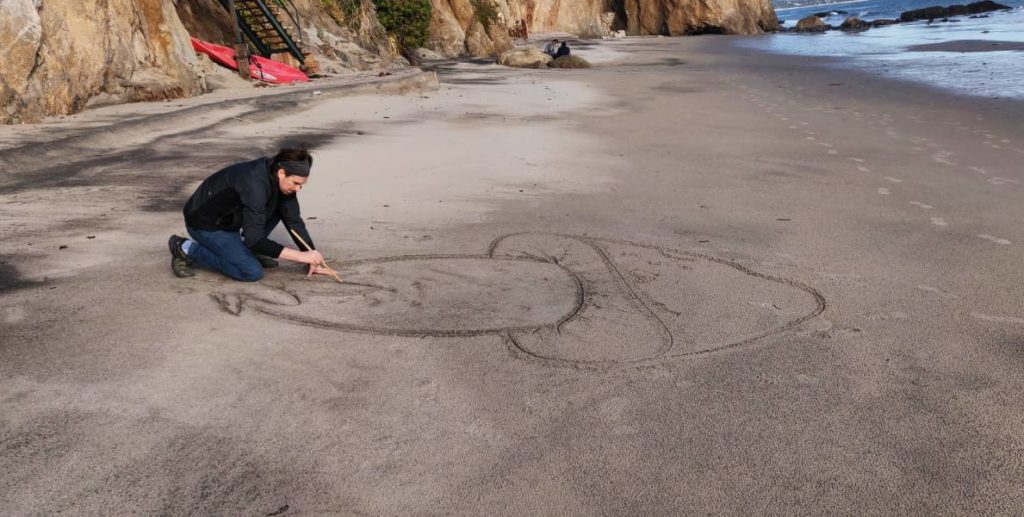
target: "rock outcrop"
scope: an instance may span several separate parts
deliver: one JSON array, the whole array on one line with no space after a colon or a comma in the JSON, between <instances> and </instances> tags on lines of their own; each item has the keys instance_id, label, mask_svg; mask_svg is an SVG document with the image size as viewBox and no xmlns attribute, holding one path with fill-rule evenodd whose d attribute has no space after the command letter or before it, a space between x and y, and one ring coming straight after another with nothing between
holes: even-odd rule
<instances>
[{"instance_id":1,"label":"rock outcrop","mask_svg":"<svg viewBox=\"0 0 1024 517\"><path fill-rule=\"evenodd\" d=\"M852 16L845 19L842 23L839 28L842 30L849 31L866 30L872 26L870 23L866 22L855 16Z\"/></svg>"},{"instance_id":2,"label":"rock outcrop","mask_svg":"<svg viewBox=\"0 0 1024 517\"><path fill-rule=\"evenodd\" d=\"M811 15L799 20L794 29L795 32L810 33L825 32L831 28L831 26L827 24L820 18L813 15Z\"/></svg>"},{"instance_id":3,"label":"rock outcrop","mask_svg":"<svg viewBox=\"0 0 1024 517\"><path fill-rule=\"evenodd\" d=\"M625 29L625 0L507 0L509 19L514 23L520 20L525 20L530 30L536 32L565 32L582 37L598 37L609 34L614 29Z\"/></svg>"},{"instance_id":4,"label":"rock outcrop","mask_svg":"<svg viewBox=\"0 0 1024 517\"><path fill-rule=\"evenodd\" d=\"M755 34L778 29L778 20L770 0L432 0L434 10L432 19L430 48L446 55L494 55L511 46L507 29L524 20L531 32L565 32L582 37L612 36L621 29L628 35L686 35L708 33L739 34ZM481 14L481 5L488 14ZM490 20L488 25L481 20Z\"/></svg>"},{"instance_id":5,"label":"rock outcrop","mask_svg":"<svg viewBox=\"0 0 1024 517\"><path fill-rule=\"evenodd\" d=\"M591 68L591 64L583 58L576 56L568 55L570 56L563 56L552 60L548 65L548 67L553 68L578 69Z\"/></svg>"},{"instance_id":6,"label":"rock outcrop","mask_svg":"<svg viewBox=\"0 0 1024 517\"><path fill-rule=\"evenodd\" d=\"M530 68L544 68L552 61L552 57L538 49L533 47L522 47L508 50L502 53L497 60L497 64L511 67Z\"/></svg>"},{"instance_id":7,"label":"rock outcrop","mask_svg":"<svg viewBox=\"0 0 1024 517\"><path fill-rule=\"evenodd\" d=\"M120 102L168 98L199 93L205 88L197 60L186 31L176 13L171 0L46 0L44 10L39 0L4 0L0 5L0 48L5 49L0 66L0 122L6 123L35 120L44 115L73 113L91 102Z\"/></svg>"},{"instance_id":8,"label":"rock outcrop","mask_svg":"<svg viewBox=\"0 0 1024 517\"><path fill-rule=\"evenodd\" d=\"M903 12L900 17L901 22L907 22L921 20L928 20L983 13L992 11L1010 9L1010 7L990 0L984 0L964 5L951 5L947 7L936 6Z\"/></svg>"},{"instance_id":9,"label":"rock outcrop","mask_svg":"<svg viewBox=\"0 0 1024 517\"><path fill-rule=\"evenodd\" d=\"M627 25L626 30L629 35L683 35L709 33L736 34L754 34L777 30L778 20L770 0L624 0L624 13Z\"/></svg>"},{"instance_id":10,"label":"rock outcrop","mask_svg":"<svg viewBox=\"0 0 1024 517\"><path fill-rule=\"evenodd\" d=\"M508 7L504 0L431 0L432 6L429 48L446 56L492 56L497 55L513 46L512 40L508 33ZM488 9L477 8L482 5L490 5Z\"/></svg>"}]
</instances>

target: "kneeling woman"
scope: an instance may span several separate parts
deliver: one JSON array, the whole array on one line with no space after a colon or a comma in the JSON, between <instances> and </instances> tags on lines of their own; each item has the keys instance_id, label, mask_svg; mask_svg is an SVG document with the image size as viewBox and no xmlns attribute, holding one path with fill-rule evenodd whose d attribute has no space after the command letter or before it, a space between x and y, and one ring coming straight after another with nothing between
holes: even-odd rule
<instances>
[{"instance_id":1,"label":"kneeling woman","mask_svg":"<svg viewBox=\"0 0 1024 517\"><path fill-rule=\"evenodd\" d=\"M259 281L263 276L263 267L276 267L278 258L308 264L308 275L329 273L324 264L323 256L317 252L301 218L297 194L308 181L313 157L303 148L283 148L272 158L265 157L232 165L217 172L203 181L186 204L183 211L187 230L192 240L172 235L168 242L172 258L172 272L180 278L194 276L193 264L222 273L239 281ZM306 249L294 235L293 230L310 246L304 251L286 247L268 238L279 221L284 224L300 249Z\"/></svg>"}]
</instances>

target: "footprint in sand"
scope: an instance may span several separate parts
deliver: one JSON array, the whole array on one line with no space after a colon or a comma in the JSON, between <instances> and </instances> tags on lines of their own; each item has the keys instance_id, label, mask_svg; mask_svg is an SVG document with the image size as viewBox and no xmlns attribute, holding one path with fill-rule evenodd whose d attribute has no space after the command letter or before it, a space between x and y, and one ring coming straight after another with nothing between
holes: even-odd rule
<instances>
[{"instance_id":1,"label":"footprint in sand","mask_svg":"<svg viewBox=\"0 0 1024 517\"><path fill-rule=\"evenodd\" d=\"M1018 180L1003 178L997 176L993 177L987 179L986 181L991 184L996 185L1014 184L1018 184L1019 182Z\"/></svg>"},{"instance_id":2,"label":"footprint in sand","mask_svg":"<svg viewBox=\"0 0 1024 517\"><path fill-rule=\"evenodd\" d=\"M863 166L857 166L857 169L862 172L871 172L871 169L867 167Z\"/></svg>"},{"instance_id":3,"label":"footprint in sand","mask_svg":"<svg viewBox=\"0 0 1024 517\"><path fill-rule=\"evenodd\" d=\"M932 293L937 295L941 298L948 299L954 299L959 298L958 296L942 289L922 284L917 286L920 290Z\"/></svg>"},{"instance_id":4,"label":"footprint in sand","mask_svg":"<svg viewBox=\"0 0 1024 517\"><path fill-rule=\"evenodd\" d=\"M863 159L855 157L848 157L849 160L859 163L863 163L864 161Z\"/></svg>"},{"instance_id":5,"label":"footprint in sand","mask_svg":"<svg viewBox=\"0 0 1024 517\"><path fill-rule=\"evenodd\" d=\"M941 163L947 165L954 166L957 164L949 159L953 155L946 151L937 151L931 155L932 160L938 163Z\"/></svg>"},{"instance_id":6,"label":"footprint in sand","mask_svg":"<svg viewBox=\"0 0 1024 517\"><path fill-rule=\"evenodd\" d=\"M977 237L1002 245L1008 245L1012 243L1009 240L1001 238L996 237L988 234L978 234Z\"/></svg>"},{"instance_id":7,"label":"footprint in sand","mask_svg":"<svg viewBox=\"0 0 1024 517\"><path fill-rule=\"evenodd\" d=\"M884 187L882 187L877 189L878 194L883 195L888 195L891 193L889 189Z\"/></svg>"},{"instance_id":8,"label":"footprint in sand","mask_svg":"<svg viewBox=\"0 0 1024 517\"><path fill-rule=\"evenodd\" d=\"M903 181L904 180L888 176L885 176L884 179L893 183L902 183Z\"/></svg>"},{"instance_id":9,"label":"footprint in sand","mask_svg":"<svg viewBox=\"0 0 1024 517\"><path fill-rule=\"evenodd\" d=\"M971 313L972 317L983 321L999 323L1024 324L1024 318L1007 316L996 316L979 313Z\"/></svg>"},{"instance_id":10,"label":"footprint in sand","mask_svg":"<svg viewBox=\"0 0 1024 517\"><path fill-rule=\"evenodd\" d=\"M933 206L927 204L922 202L916 201L912 201L908 203L910 204L927 210L933 209Z\"/></svg>"},{"instance_id":11,"label":"footprint in sand","mask_svg":"<svg viewBox=\"0 0 1024 517\"><path fill-rule=\"evenodd\" d=\"M944 218L940 217L931 217L930 219L932 224L941 227L948 226L948 222L945 221Z\"/></svg>"}]
</instances>

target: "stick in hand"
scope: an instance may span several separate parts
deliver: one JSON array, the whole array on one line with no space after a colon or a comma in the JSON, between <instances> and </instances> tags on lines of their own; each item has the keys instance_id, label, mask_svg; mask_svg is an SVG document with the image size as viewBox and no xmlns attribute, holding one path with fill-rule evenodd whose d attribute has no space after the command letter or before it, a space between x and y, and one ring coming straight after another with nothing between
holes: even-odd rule
<instances>
[{"instance_id":1,"label":"stick in hand","mask_svg":"<svg viewBox=\"0 0 1024 517\"><path fill-rule=\"evenodd\" d=\"M290 231L295 238L302 244L306 251L311 251L312 249L304 240L294 229L290 229ZM325 259L322 264L322 267L328 270L331 275L340 283L344 283L340 277L337 272L331 269L327 264Z\"/></svg>"}]
</instances>

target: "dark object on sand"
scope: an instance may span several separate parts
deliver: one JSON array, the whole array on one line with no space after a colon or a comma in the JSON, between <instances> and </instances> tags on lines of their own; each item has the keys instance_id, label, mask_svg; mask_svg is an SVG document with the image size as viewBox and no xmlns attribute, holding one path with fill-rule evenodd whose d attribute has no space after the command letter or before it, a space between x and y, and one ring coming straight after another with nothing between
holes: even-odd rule
<instances>
[{"instance_id":1,"label":"dark object on sand","mask_svg":"<svg viewBox=\"0 0 1024 517\"><path fill-rule=\"evenodd\" d=\"M190 261L182 248L182 244L187 240L176 235L171 235L168 241L169 250L172 257L171 268L174 275L180 278L186 278L195 276L195 272Z\"/></svg>"},{"instance_id":2,"label":"dark object on sand","mask_svg":"<svg viewBox=\"0 0 1024 517\"><path fill-rule=\"evenodd\" d=\"M1003 5L990 0L984 0L972 3L965 5L952 5L948 7L935 6L903 12L900 16L900 21L907 22L922 20L931 20L945 18L952 16L957 16L977 14L993 11L1010 9L1009 6Z\"/></svg>"},{"instance_id":3,"label":"dark object on sand","mask_svg":"<svg viewBox=\"0 0 1024 517\"><path fill-rule=\"evenodd\" d=\"M819 17L811 15L801 19L797 23L794 30L801 33L815 33L824 32L832 28Z\"/></svg>"},{"instance_id":4,"label":"dark object on sand","mask_svg":"<svg viewBox=\"0 0 1024 517\"><path fill-rule=\"evenodd\" d=\"M852 16L845 19L842 23L839 28L844 31L865 30L871 27L871 24L862 20L856 16Z\"/></svg>"},{"instance_id":5,"label":"dark object on sand","mask_svg":"<svg viewBox=\"0 0 1024 517\"><path fill-rule=\"evenodd\" d=\"M575 69L590 68L593 66L589 62L582 58L577 56L566 55L555 59L548 63L548 66L552 68L573 68Z\"/></svg>"},{"instance_id":6,"label":"dark object on sand","mask_svg":"<svg viewBox=\"0 0 1024 517\"><path fill-rule=\"evenodd\" d=\"M562 42L560 46L554 56L555 59L571 55L571 51L568 46L567 42Z\"/></svg>"}]
</instances>

